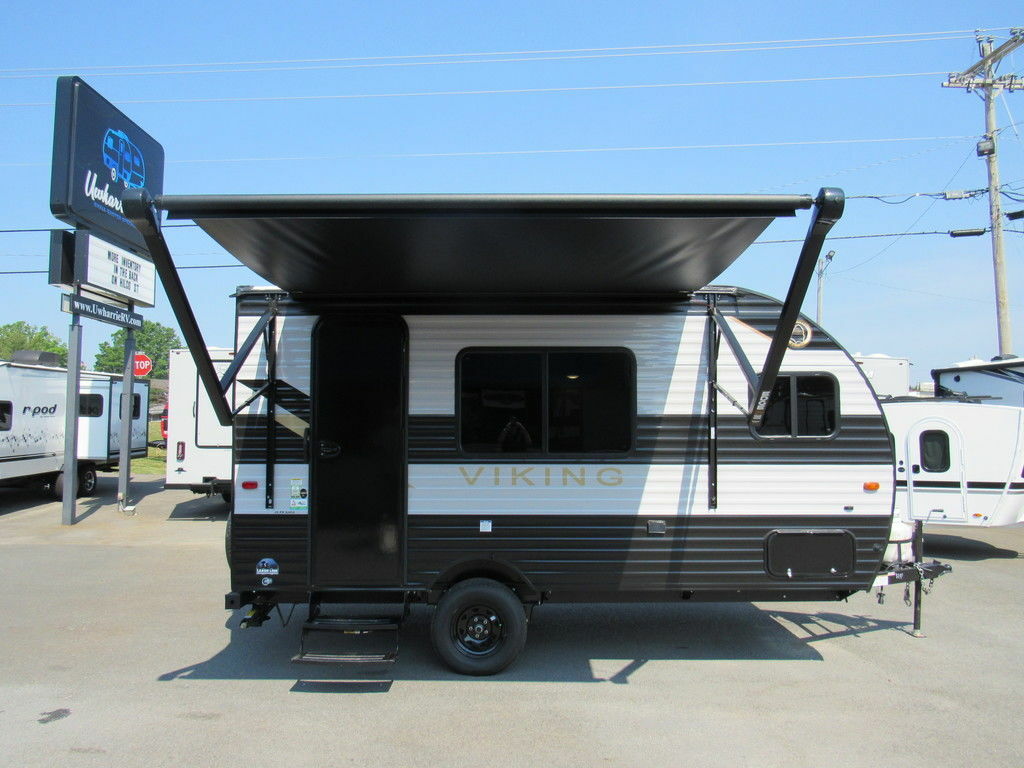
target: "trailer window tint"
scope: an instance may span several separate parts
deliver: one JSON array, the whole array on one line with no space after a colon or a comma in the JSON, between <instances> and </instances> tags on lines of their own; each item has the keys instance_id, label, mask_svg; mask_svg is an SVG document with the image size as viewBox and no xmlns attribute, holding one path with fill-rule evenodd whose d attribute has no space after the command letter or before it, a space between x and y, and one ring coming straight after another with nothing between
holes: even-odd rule
<instances>
[{"instance_id":1,"label":"trailer window tint","mask_svg":"<svg viewBox=\"0 0 1024 768\"><path fill-rule=\"evenodd\" d=\"M79 396L79 415L85 417L100 417L103 413L103 399L102 395L96 394L83 394Z\"/></svg>"},{"instance_id":2,"label":"trailer window tint","mask_svg":"<svg viewBox=\"0 0 1024 768\"><path fill-rule=\"evenodd\" d=\"M12 416L13 412L12 403L9 401L2 401L0 404L0 431L10 431L12 428Z\"/></svg>"},{"instance_id":3,"label":"trailer window tint","mask_svg":"<svg viewBox=\"0 0 1024 768\"><path fill-rule=\"evenodd\" d=\"M461 357L461 389L460 393L461 443L464 451L483 453L528 453L541 451L542 445L542 383L543 357L537 353L514 353L470 352Z\"/></svg>"},{"instance_id":4,"label":"trailer window tint","mask_svg":"<svg viewBox=\"0 0 1024 768\"><path fill-rule=\"evenodd\" d=\"M627 451L630 446L632 399L631 394L632 370L631 359L625 352L610 351L606 352L582 352L550 353L548 363L548 451L555 453L598 453Z\"/></svg>"},{"instance_id":5,"label":"trailer window tint","mask_svg":"<svg viewBox=\"0 0 1024 768\"><path fill-rule=\"evenodd\" d=\"M947 433L941 430L925 430L920 435L919 440L922 469L927 472L945 472L949 470L951 465L949 439Z\"/></svg>"},{"instance_id":6,"label":"trailer window tint","mask_svg":"<svg viewBox=\"0 0 1024 768\"><path fill-rule=\"evenodd\" d=\"M835 434L838 425L837 410L837 384L835 379L826 375L789 375L778 377L769 397L761 427L755 431L758 435L766 437L820 437Z\"/></svg>"}]
</instances>

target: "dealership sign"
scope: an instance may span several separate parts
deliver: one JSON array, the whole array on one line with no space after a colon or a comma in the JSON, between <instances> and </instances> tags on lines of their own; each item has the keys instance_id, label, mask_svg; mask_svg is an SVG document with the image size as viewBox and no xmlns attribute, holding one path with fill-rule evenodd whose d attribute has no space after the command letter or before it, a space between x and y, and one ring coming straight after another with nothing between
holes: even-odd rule
<instances>
[{"instance_id":1,"label":"dealership sign","mask_svg":"<svg viewBox=\"0 0 1024 768\"><path fill-rule=\"evenodd\" d=\"M51 284L70 288L77 285L87 293L98 294L102 297L146 307L154 307L156 277L154 263L149 259L82 231L73 233L59 232L52 235L49 280Z\"/></svg>"},{"instance_id":2,"label":"dealership sign","mask_svg":"<svg viewBox=\"0 0 1024 768\"><path fill-rule=\"evenodd\" d=\"M144 187L154 198L162 193L164 157L163 147L77 76L58 77L57 87L50 204L52 213L58 218L76 227L95 231L104 237L125 246L145 249L143 238L123 213L122 197L126 190Z\"/></svg>"}]
</instances>

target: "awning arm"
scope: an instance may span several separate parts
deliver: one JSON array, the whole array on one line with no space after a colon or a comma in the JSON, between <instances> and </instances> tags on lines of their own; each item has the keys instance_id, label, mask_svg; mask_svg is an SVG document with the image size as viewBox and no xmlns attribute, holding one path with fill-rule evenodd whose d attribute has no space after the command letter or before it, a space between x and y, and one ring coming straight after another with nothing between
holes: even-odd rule
<instances>
[{"instance_id":1,"label":"awning arm","mask_svg":"<svg viewBox=\"0 0 1024 768\"><path fill-rule=\"evenodd\" d=\"M153 200L146 190L140 188L126 190L122 199L125 216L135 225L143 237L196 367L198 375L205 389L218 421L223 426L231 426L233 420L230 407L222 391L218 377L201 332L180 280L168 247L162 233Z\"/></svg>"},{"instance_id":2,"label":"awning arm","mask_svg":"<svg viewBox=\"0 0 1024 768\"><path fill-rule=\"evenodd\" d=\"M827 234L842 215L845 203L843 191L837 188L822 188L816 197L813 217L809 226L787 295L756 387L751 398L749 422L756 429L762 423L770 394L775 384L782 360L791 338L819 256Z\"/></svg>"},{"instance_id":3,"label":"awning arm","mask_svg":"<svg viewBox=\"0 0 1024 768\"><path fill-rule=\"evenodd\" d=\"M225 395L251 351L264 332L267 325L274 316L275 312L271 307L258 320L244 342L237 351L231 363L220 380L220 391Z\"/></svg>"},{"instance_id":4,"label":"awning arm","mask_svg":"<svg viewBox=\"0 0 1024 768\"><path fill-rule=\"evenodd\" d=\"M709 303L709 313L712 320L725 339L738 364L751 392L756 391L759 385L759 379L739 341L721 313L717 308ZM741 408L746 416L750 414L747 410Z\"/></svg>"}]
</instances>

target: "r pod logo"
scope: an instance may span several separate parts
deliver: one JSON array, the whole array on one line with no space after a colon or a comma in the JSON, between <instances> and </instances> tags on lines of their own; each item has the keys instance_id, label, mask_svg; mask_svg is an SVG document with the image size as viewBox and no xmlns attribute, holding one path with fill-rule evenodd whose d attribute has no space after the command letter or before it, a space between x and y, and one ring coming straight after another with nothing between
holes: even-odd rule
<instances>
[{"instance_id":1,"label":"r pod logo","mask_svg":"<svg viewBox=\"0 0 1024 768\"><path fill-rule=\"evenodd\" d=\"M57 404L50 406L26 406L23 408L22 415L28 415L32 417L43 416L52 416L56 414L57 408Z\"/></svg>"}]
</instances>

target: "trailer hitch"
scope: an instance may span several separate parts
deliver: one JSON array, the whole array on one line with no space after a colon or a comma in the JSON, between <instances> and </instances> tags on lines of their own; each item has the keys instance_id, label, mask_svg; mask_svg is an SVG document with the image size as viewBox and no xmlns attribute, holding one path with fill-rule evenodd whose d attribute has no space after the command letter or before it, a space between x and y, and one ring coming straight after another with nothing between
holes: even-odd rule
<instances>
[{"instance_id":1,"label":"trailer hitch","mask_svg":"<svg viewBox=\"0 0 1024 768\"><path fill-rule=\"evenodd\" d=\"M245 629L259 627L267 620L273 607L272 605L264 605L254 605L248 612L245 618L240 622L239 629Z\"/></svg>"}]
</instances>

